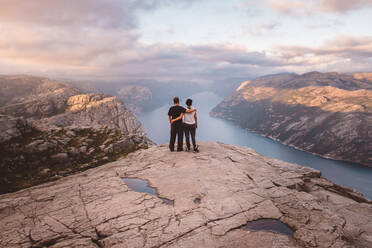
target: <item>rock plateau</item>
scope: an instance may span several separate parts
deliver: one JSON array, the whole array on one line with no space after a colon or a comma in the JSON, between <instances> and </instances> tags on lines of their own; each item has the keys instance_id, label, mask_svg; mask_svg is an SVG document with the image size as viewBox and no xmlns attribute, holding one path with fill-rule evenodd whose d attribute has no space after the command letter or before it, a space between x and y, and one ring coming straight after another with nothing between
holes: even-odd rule
<instances>
[{"instance_id":1,"label":"rock plateau","mask_svg":"<svg viewBox=\"0 0 372 248\"><path fill-rule=\"evenodd\" d=\"M131 247L256 247L372 247L372 204L359 193L332 183L321 176L318 171L262 156L250 149L218 143L201 143L201 153L171 153L166 146L154 146L146 150L137 151L120 160L48 183L0 196L0 247ZM276 232L246 229L257 221L273 220L279 221L293 230L294 234L289 236ZM124 178L139 178L147 181L158 191L156 195L132 191L124 182Z\"/></svg>"}]
</instances>

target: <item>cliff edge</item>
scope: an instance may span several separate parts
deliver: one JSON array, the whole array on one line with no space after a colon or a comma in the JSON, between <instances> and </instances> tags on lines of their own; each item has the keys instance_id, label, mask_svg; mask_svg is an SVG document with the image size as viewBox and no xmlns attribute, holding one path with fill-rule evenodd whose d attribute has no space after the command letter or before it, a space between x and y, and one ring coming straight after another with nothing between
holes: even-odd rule
<instances>
[{"instance_id":1,"label":"cliff edge","mask_svg":"<svg viewBox=\"0 0 372 248\"><path fill-rule=\"evenodd\" d=\"M171 153L165 145L137 151L120 160L45 184L0 196L0 247L208 247L372 247L372 204L358 192L336 185L322 177L318 171L266 157L256 153L252 149L218 143L201 143L201 153Z\"/></svg>"},{"instance_id":2,"label":"cliff edge","mask_svg":"<svg viewBox=\"0 0 372 248\"><path fill-rule=\"evenodd\" d=\"M127 108L125 104L116 97L104 94L88 94L68 84L47 78L21 75L0 77L0 194L14 191L48 181L55 180L67 175L113 161L119 157L141 148L147 148L152 142L147 138L140 122Z\"/></svg>"},{"instance_id":3,"label":"cliff edge","mask_svg":"<svg viewBox=\"0 0 372 248\"><path fill-rule=\"evenodd\" d=\"M347 161L372 166L372 134L370 130L372 125L372 81L369 81L370 74L351 75L339 73L327 73L312 72L301 75L293 74L283 74L266 76L242 83L240 87L211 111L211 115L234 121L239 126L279 141L286 145L292 146L302 150L328 158Z\"/></svg>"}]
</instances>

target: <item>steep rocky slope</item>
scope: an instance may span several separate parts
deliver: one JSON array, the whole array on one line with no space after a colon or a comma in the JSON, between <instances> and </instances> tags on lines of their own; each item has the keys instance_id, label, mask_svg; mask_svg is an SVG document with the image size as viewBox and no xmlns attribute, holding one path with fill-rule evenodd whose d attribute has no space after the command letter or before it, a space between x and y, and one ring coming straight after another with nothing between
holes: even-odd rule
<instances>
[{"instance_id":1,"label":"steep rocky slope","mask_svg":"<svg viewBox=\"0 0 372 248\"><path fill-rule=\"evenodd\" d=\"M372 204L357 192L337 185L323 178L318 171L283 162L257 154L252 149L218 143L201 143L201 153L170 153L166 145L135 152L120 160L53 182L12 193L0 196L0 247L10 247L187 247L320 247L372 247ZM127 181L136 178L147 180L153 189L136 188Z\"/></svg>"},{"instance_id":2,"label":"steep rocky slope","mask_svg":"<svg viewBox=\"0 0 372 248\"><path fill-rule=\"evenodd\" d=\"M0 83L0 157L0 194L31 186L45 181L57 179L63 176L108 162L137 149L148 145L149 141L145 136L141 125L134 115L129 111L118 98L102 94L85 94L75 87L52 80L44 78L20 75L22 76L0 76Z\"/></svg>"},{"instance_id":3,"label":"steep rocky slope","mask_svg":"<svg viewBox=\"0 0 372 248\"><path fill-rule=\"evenodd\" d=\"M326 157L359 163L365 165L372 166L372 82L368 78L368 74L349 75L337 73L325 73L313 72L301 75L293 74L286 74L267 76L251 81L244 82L237 90L212 110L210 115L232 120L240 126L259 133L300 149Z\"/></svg>"}]
</instances>

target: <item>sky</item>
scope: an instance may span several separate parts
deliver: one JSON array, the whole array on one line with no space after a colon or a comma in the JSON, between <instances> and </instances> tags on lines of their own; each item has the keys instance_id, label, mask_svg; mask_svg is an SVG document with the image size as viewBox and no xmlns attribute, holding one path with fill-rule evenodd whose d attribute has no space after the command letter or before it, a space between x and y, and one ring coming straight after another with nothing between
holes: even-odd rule
<instances>
[{"instance_id":1,"label":"sky","mask_svg":"<svg viewBox=\"0 0 372 248\"><path fill-rule=\"evenodd\" d=\"M232 78L250 78L268 74L287 72L303 73L311 71L372 72L372 0L231 0L227 1L209 0L36 0L0 0L0 74L27 74L79 80L113 80L118 81L155 80L160 82L173 81L211 82Z\"/></svg>"}]
</instances>

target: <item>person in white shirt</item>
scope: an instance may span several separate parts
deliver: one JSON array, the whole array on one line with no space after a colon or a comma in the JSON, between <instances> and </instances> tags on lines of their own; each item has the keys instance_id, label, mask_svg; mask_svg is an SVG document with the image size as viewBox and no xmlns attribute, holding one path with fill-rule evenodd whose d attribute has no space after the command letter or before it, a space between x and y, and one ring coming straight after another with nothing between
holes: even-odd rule
<instances>
[{"instance_id":1,"label":"person in white shirt","mask_svg":"<svg viewBox=\"0 0 372 248\"><path fill-rule=\"evenodd\" d=\"M199 152L198 146L196 143L195 137L196 131L198 125L197 120L197 113L196 109L191 107L192 105L192 99L187 99L186 101L187 109L190 110L196 110L192 112L186 112L184 115L184 130L186 141L186 150L190 152L190 134L193 146L194 152Z\"/></svg>"}]
</instances>

